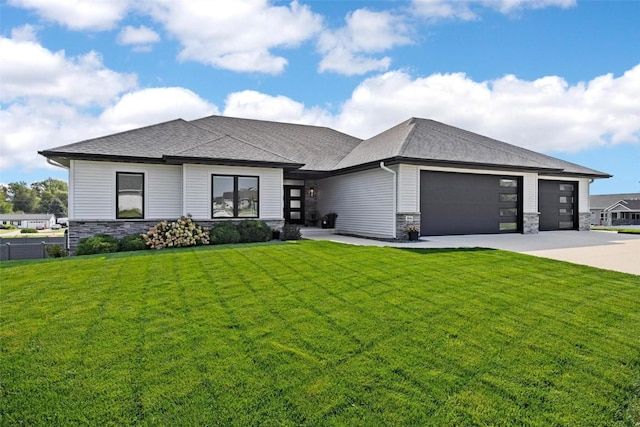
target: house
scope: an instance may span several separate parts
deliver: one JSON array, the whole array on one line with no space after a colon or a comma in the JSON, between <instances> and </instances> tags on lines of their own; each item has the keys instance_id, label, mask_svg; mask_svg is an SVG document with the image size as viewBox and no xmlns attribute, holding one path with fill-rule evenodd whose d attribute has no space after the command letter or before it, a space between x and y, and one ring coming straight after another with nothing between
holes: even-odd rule
<instances>
[{"instance_id":1,"label":"house","mask_svg":"<svg viewBox=\"0 0 640 427\"><path fill-rule=\"evenodd\" d=\"M56 222L55 215L51 214L0 214L0 223L3 225L13 225L20 228L50 229Z\"/></svg>"},{"instance_id":2,"label":"house","mask_svg":"<svg viewBox=\"0 0 640 427\"><path fill-rule=\"evenodd\" d=\"M626 193L624 194L616 194L594 195L590 196L591 224L605 226L632 225L640 225L640 193Z\"/></svg>"},{"instance_id":3,"label":"house","mask_svg":"<svg viewBox=\"0 0 640 427\"><path fill-rule=\"evenodd\" d=\"M45 150L41 154L69 171L69 237L72 248L81 237L104 233L120 236L142 232L159 221L189 215L205 226L223 220L262 219L272 227L281 227L284 222L306 224L329 212L338 213L336 232L387 239L405 238L408 225L419 226L422 235L497 233L536 233L540 230L586 230L590 228L589 181L610 175L431 120L412 118L367 140L362 140L329 128L218 116L211 116L191 121L180 119Z\"/></svg>"}]
</instances>

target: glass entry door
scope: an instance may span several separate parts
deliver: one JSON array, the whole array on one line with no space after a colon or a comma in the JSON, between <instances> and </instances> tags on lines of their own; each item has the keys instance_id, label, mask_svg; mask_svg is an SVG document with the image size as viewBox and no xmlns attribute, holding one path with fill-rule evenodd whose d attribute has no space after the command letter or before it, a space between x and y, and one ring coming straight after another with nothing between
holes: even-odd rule
<instances>
[{"instance_id":1,"label":"glass entry door","mask_svg":"<svg viewBox=\"0 0 640 427\"><path fill-rule=\"evenodd\" d=\"M285 197L284 198L284 216L285 222L292 224L304 224L305 220L304 201L304 186L284 186Z\"/></svg>"}]
</instances>

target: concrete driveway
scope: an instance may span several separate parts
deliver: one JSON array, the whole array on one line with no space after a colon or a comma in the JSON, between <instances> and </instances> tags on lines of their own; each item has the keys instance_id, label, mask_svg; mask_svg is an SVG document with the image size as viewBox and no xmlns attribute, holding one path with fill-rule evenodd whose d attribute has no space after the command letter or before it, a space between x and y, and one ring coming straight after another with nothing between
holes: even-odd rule
<instances>
[{"instance_id":1,"label":"concrete driveway","mask_svg":"<svg viewBox=\"0 0 640 427\"><path fill-rule=\"evenodd\" d=\"M315 240L328 240L350 244L398 247L431 248L483 247L510 251L585 265L632 274L640 275L640 235L623 234L601 231L552 231L526 235L518 234L449 236L421 237L419 242L398 243L331 234L331 230L303 229L303 238Z\"/></svg>"}]
</instances>

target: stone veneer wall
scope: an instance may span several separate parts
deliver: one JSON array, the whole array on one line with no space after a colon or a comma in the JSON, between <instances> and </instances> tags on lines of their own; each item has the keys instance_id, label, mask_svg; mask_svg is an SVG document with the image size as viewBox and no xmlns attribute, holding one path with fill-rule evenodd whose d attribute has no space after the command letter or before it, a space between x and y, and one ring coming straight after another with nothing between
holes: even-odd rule
<instances>
[{"instance_id":1,"label":"stone veneer wall","mask_svg":"<svg viewBox=\"0 0 640 427\"><path fill-rule=\"evenodd\" d=\"M589 212L587 213L579 213L579 217L578 230L581 231L589 231L591 228L591 213Z\"/></svg>"},{"instance_id":2,"label":"stone veneer wall","mask_svg":"<svg viewBox=\"0 0 640 427\"><path fill-rule=\"evenodd\" d=\"M539 231L539 213L536 212L532 213L523 213L523 229L522 234L537 234Z\"/></svg>"},{"instance_id":3,"label":"stone veneer wall","mask_svg":"<svg viewBox=\"0 0 640 427\"><path fill-rule=\"evenodd\" d=\"M409 239L407 228L410 226L414 226L420 229L421 214L419 212L415 213L396 213L396 238L400 240L408 240ZM408 222L407 217L413 217Z\"/></svg>"},{"instance_id":4,"label":"stone veneer wall","mask_svg":"<svg viewBox=\"0 0 640 427\"><path fill-rule=\"evenodd\" d=\"M151 227L165 219L159 219L157 220L131 220L127 221L121 220L114 220L110 221L106 220L90 220L84 221L70 220L68 226L69 250L72 255L81 239L93 236L97 234L104 234L112 236L119 239L128 235L145 233ZM224 220L193 220L199 225L206 228L210 228L215 222L230 221L226 219ZM264 220L269 227L276 229L282 229L284 222L283 220ZM243 221L239 219L233 219L232 222L237 223ZM178 218L168 219L168 221L173 221Z\"/></svg>"}]
</instances>

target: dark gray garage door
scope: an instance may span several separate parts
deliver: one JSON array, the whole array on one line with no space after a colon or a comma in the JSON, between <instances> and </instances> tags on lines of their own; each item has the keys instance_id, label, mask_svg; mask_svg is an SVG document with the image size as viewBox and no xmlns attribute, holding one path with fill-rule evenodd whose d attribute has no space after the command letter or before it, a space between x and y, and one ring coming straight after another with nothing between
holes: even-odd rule
<instances>
[{"instance_id":1,"label":"dark gray garage door","mask_svg":"<svg viewBox=\"0 0 640 427\"><path fill-rule=\"evenodd\" d=\"M421 235L487 234L511 232L520 232L522 228L521 201L521 177L421 171Z\"/></svg>"},{"instance_id":2,"label":"dark gray garage door","mask_svg":"<svg viewBox=\"0 0 640 427\"><path fill-rule=\"evenodd\" d=\"M546 180L539 180L538 185L538 198L540 217L539 229L542 231L559 230L576 230L578 225L577 212L577 194L578 182Z\"/></svg>"}]
</instances>

